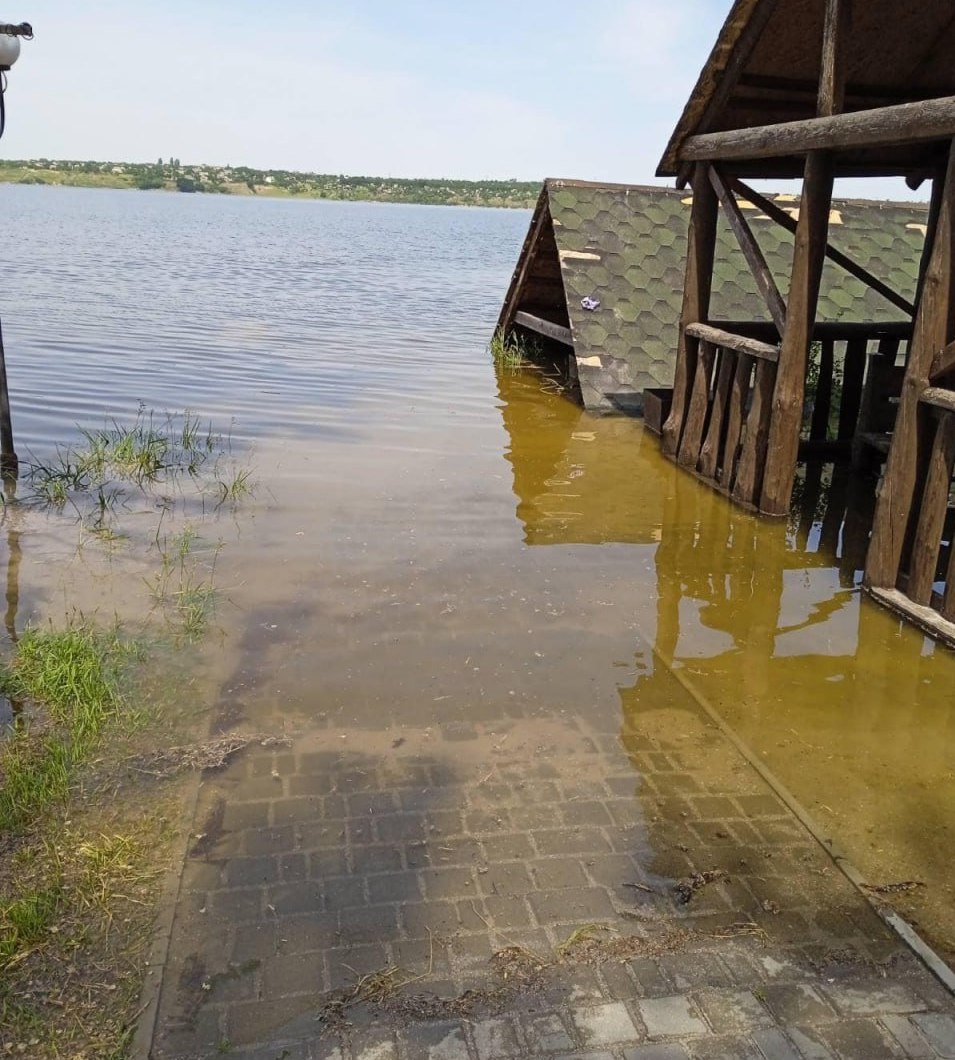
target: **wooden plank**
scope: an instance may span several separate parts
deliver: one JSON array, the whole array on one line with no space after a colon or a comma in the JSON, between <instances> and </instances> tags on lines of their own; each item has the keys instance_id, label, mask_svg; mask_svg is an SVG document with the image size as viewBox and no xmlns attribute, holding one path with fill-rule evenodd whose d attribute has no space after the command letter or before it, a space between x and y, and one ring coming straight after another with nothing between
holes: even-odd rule
<instances>
[{"instance_id":1,"label":"wooden plank","mask_svg":"<svg viewBox=\"0 0 955 1060\"><path fill-rule=\"evenodd\" d=\"M783 333L786 312L785 305L763 254L733 194L728 187L724 179L714 166L710 168L710 179L731 229L735 235L752 274L757 287L765 302L779 334Z\"/></svg>"},{"instance_id":2,"label":"wooden plank","mask_svg":"<svg viewBox=\"0 0 955 1060\"><path fill-rule=\"evenodd\" d=\"M955 342L951 342L937 353L933 359L929 373L929 380L934 383L955 371Z\"/></svg>"},{"instance_id":3,"label":"wooden plank","mask_svg":"<svg viewBox=\"0 0 955 1060\"><path fill-rule=\"evenodd\" d=\"M915 305L894 290L848 256L835 248L827 241L825 251L825 256L880 294L894 305L909 314L914 315ZM773 220L791 232L796 232L797 224L793 217L767 198L738 179L730 177L729 181L731 188L744 198L760 208ZM899 327L907 326L900 322Z\"/></svg>"},{"instance_id":4,"label":"wooden plank","mask_svg":"<svg viewBox=\"0 0 955 1060\"><path fill-rule=\"evenodd\" d=\"M693 192L677 355L674 372L673 401L670 414L663 428L661 440L661 452L673 458L678 451L690 389L695 375L698 340L687 334L687 325L706 318L708 314L712 280L718 206L716 197L709 180L706 165L695 166L693 177Z\"/></svg>"},{"instance_id":5,"label":"wooden plank","mask_svg":"<svg viewBox=\"0 0 955 1060\"><path fill-rule=\"evenodd\" d=\"M722 348L719 353L719 368L706 436L700 451L698 470L705 477L715 479L723 438L723 430L730 399L730 393L736 368L737 355L732 349Z\"/></svg>"},{"instance_id":6,"label":"wooden plank","mask_svg":"<svg viewBox=\"0 0 955 1060\"><path fill-rule=\"evenodd\" d=\"M919 394L919 401L926 404L951 412L955 410L955 391L946 388L928 387Z\"/></svg>"},{"instance_id":7,"label":"wooden plank","mask_svg":"<svg viewBox=\"0 0 955 1060\"><path fill-rule=\"evenodd\" d=\"M731 390L726 432L721 460L719 466L718 481L725 489L730 489L734 483L742 430L743 416L749 395L751 380L755 358L741 353L738 357Z\"/></svg>"},{"instance_id":8,"label":"wooden plank","mask_svg":"<svg viewBox=\"0 0 955 1060\"><path fill-rule=\"evenodd\" d=\"M791 97L799 93L806 97L806 103L818 103L819 81L809 78L797 78L774 75L744 73L741 77L739 83L742 88L760 89L768 92L779 93L781 97ZM916 101L925 98L925 94L914 90L910 92L900 92L882 85L859 82L847 82L844 90L845 98L873 103L891 104Z\"/></svg>"},{"instance_id":9,"label":"wooden plank","mask_svg":"<svg viewBox=\"0 0 955 1060\"><path fill-rule=\"evenodd\" d=\"M515 269L513 273L497 325L497 330L506 335L512 326L514 313L526 278L531 265L536 256L537 245L541 235L550 221L548 198L548 191L546 183L540 195Z\"/></svg>"},{"instance_id":10,"label":"wooden plank","mask_svg":"<svg viewBox=\"0 0 955 1060\"><path fill-rule=\"evenodd\" d=\"M931 360L937 352L951 341L954 270L951 256L955 239L955 145L950 145L940 211L915 322L892 444L877 504L866 565L865 584L874 588L895 589L918 470L918 398L926 387Z\"/></svg>"},{"instance_id":11,"label":"wooden plank","mask_svg":"<svg viewBox=\"0 0 955 1060\"><path fill-rule=\"evenodd\" d=\"M821 358L814 399L813 413L810 428L810 439L824 441L828 438L828 428L831 412L831 407L834 361L834 341L826 338L821 344Z\"/></svg>"},{"instance_id":12,"label":"wooden plank","mask_svg":"<svg viewBox=\"0 0 955 1060\"><path fill-rule=\"evenodd\" d=\"M817 101L817 115L830 116L838 114L843 110L845 90L845 58L851 8L851 0L826 0L822 53Z\"/></svg>"},{"instance_id":13,"label":"wooden plank","mask_svg":"<svg viewBox=\"0 0 955 1060\"><path fill-rule=\"evenodd\" d=\"M889 337L900 339L911 338L912 328L911 321L898 321L882 323L872 322L861 323L857 322L816 321L812 333L813 340L831 338L837 341L859 338L874 340ZM740 321L711 319L706 322L711 326L720 328L734 334L770 340L775 336L775 325L767 321Z\"/></svg>"},{"instance_id":14,"label":"wooden plank","mask_svg":"<svg viewBox=\"0 0 955 1060\"><path fill-rule=\"evenodd\" d=\"M571 330L567 327L554 323L524 311L519 311L514 314L514 323L529 329L539 334L569 346L574 346Z\"/></svg>"},{"instance_id":15,"label":"wooden plank","mask_svg":"<svg viewBox=\"0 0 955 1060\"><path fill-rule=\"evenodd\" d=\"M817 304L827 233L833 178L832 156L824 152L813 152L806 159L802 198L797 226L785 332L782 341L772 401L772 413L765 472L760 495L759 507L765 514L782 515L788 511L795 470L803 405L807 355Z\"/></svg>"},{"instance_id":16,"label":"wooden plank","mask_svg":"<svg viewBox=\"0 0 955 1060\"><path fill-rule=\"evenodd\" d=\"M694 162L770 158L822 150L826 151L906 144L948 139L955 136L955 95L936 99L764 126L695 135L687 138L678 150L678 160Z\"/></svg>"},{"instance_id":17,"label":"wooden plank","mask_svg":"<svg viewBox=\"0 0 955 1060\"><path fill-rule=\"evenodd\" d=\"M710 388L716 353L716 347L707 341L701 339L698 354L696 371L678 454L678 463L684 467L695 468L699 459L701 446L709 405Z\"/></svg>"},{"instance_id":18,"label":"wooden plank","mask_svg":"<svg viewBox=\"0 0 955 1060\"><path fill-rule=\"evenodd\" d=\"M941 542L941 537L948 503L953 467L955 463L955 416L951 412L942 414L937 423L922 494L910 565L907 594L916 604L930 604ZM955 394L951 394L952 410L955 411Z\"/></svg>"},{"instance_id":19,"label":"wooden plank","mask_svg":"<svg viewBox=\"0 0 955 1060\"><path fill-rule=\"evenodd\" d=\"M842 392L837 433L837 440L850 440L855 434L860 412L868 342L865 338L854 338L847 341L843 363L843 377Z\"/></svg>"},{"instance_id":20,"label":"wooden plank","mask_svg":"<svg viewBox=\"0 0 955 1060\"><path fill-rule=\"evenodd\" d=\"M930 607L916 604L900 591L872 586L866 588L873 599L910 621L927 634L951 646L955 646L955 623Z\"/></svg>"},{"instance_id":21,"label":"wooden plank","mask_svg":"<svg viewBox=\"0 0 955 1060\"><path fill-rule=\"evenodd\" d=\"M706 131L712 128L712 122L723 110L733 92L758 41L778 5L779 0L757 0L756 6L749 15L722 70L701 118L697 125L698 131Z\"/></svg>"},{"instance_id":22,"label":"wooden plank","mask_svg":"<svg viewBox=\"0 0 955 1060\"><path fill-rule=\"evenodd\" d=\"M767 446L773 411L772 401L777 374L777 366L768 361L761 360L757 363L751 404L746 420L746 426L732 496L737 502L754 506L758 500L766 464Z\"/></svg>"},{"instance_id":23,"label":"wooden plank","mask_svg":"<svg viewBox=\"0 0 955 1060\"><path fill-rule=\"evenodd\" d=\"M688 324L686 330L688 335L724 348L728 348L740 353L744 353L756 358L775 362L778 358L779 351L777 347L743 336L736 335L710 325L699 323Z\"/></svg>"}]
</instances>

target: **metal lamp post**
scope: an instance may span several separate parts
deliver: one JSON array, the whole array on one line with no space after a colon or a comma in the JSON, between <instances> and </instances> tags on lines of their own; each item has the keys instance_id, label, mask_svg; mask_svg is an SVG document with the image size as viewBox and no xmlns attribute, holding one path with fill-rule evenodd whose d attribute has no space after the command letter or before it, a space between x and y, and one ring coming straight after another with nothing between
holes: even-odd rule
<instances>
[{"instance_id":1,"label":"metal lamp post","mask_svg":"<svg viewBox=\"0 0 955 1060\"><path fill-rule=\"evenodd\" d=\"M16 480L18 469L18 459L15 451L2 334L0 326L0 476L8 480ZM7 84L7 74L20 56L21 38L29 40L33 38L32 26L26 22L18 24L0 23L0 137L4 134L6 121L5 96Z\"/></svg>"}]
</instances>

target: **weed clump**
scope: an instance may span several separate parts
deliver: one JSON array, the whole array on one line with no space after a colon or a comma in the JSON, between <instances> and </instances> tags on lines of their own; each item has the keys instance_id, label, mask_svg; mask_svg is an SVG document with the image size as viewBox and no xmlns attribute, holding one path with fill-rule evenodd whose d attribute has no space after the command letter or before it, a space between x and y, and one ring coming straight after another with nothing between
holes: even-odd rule
<instances>
[{"instance_id":1,"label":"weed clump","mask_svg":"<svg viewBox=\"0 0 955 1060\"><path fill-rule=\"evenodd\" d=\"M0 746L0 832L18 832L67 793L77 770L95 748L106 726L122 705L119 686L120 670L136 649L116 633L104 633L88 625L78 625L62 630L29 630L20 638L13 661L0 667L0 690L12 703L31 704L33 719L17 727Z\"/></svg>"},{"instance_id":2,"label":"weed clump","mask_svg":"<svg viewBox=\"0 0 955 1060\"><path fill-rule=\"evenodd\" d=\"M502 329L497 329L491 339L487 348L490 353L495 364L503 368L515 370L530 364L539 353L539 347L535 341L526 338L516 332L504 333Z\"/></svg>"}]
</instances>

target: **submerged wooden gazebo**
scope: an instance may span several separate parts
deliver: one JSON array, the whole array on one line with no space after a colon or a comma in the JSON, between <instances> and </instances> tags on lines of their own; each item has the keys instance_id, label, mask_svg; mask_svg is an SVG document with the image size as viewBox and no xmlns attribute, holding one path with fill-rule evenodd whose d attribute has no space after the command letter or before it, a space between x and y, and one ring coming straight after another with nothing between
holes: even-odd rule
<instances>
[{"instance_id":1,"label":"submerged wooden gazebo","mask_svg":"<svg viewBox=\"0 0 955 1060\"><path fill-rule=\"evenodd\" d=\"M955 92L955 5L949 0L736 0L665 152L657 174L692 184L693 198L672 411L663 431L663 451L743 504L773 516L787 513L796 468L810 342L825 335L816 317L820 277L827 257L892 300L901 313L896 337L906 341L905 373L866 562L865 583L874 595L945 638L955 641L955 551L948 517L955 448ZM903 176L912 188L930 179L933 194L914 304L828 244L828 225L834 177ZM773 320L772 332L721 328L709 315L717 214L723 208ZM789 296L783 299L736 198L757 204L771 219L795 229ZM797 220L743 183L748 178L803 178ZM845 359L865 357L870 335L837 333L823 340L821 386L826 390L835 360L834 342L845 339ZM883 349L894 364L894 349Z\"/></svg>"}]
</instances>

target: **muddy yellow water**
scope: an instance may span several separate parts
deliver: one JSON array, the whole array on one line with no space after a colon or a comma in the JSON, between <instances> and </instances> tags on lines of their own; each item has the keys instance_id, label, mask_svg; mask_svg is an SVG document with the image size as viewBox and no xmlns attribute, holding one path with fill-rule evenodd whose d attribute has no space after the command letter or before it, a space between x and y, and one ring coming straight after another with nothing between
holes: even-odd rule
<instances>
[{"instance_id":1,"label":"muddy yellow water","mask_svg":"<svg viewBox=\"0 0 955 1060\"><path fill-rule=\"evenodd\" d=\"M18 248L24 269L13 277L21 323L4 321L23 447L43 455L108 412L129 417L140 399L157 408L192 408L232 431L234 446L253 469L256 492L237 506L164 523L165 533L192 521L206 547L199 576L215 581L216 605L203 640L211 696L194 710L215 731L239 725L327 739L390 746L405 730L415 747L432 731L520 724L523 744L534 754L535 731L582 718L619 740L637 714L659 710L672 731L695 696L705 700L809 811L874 885L911 884L890 897L940 950L955 954L955 828L955 658L862 597L858 589L872 485L830 467L805 471L790 520L770 523L743 514L660 457L656 441L636 420L592 418L534 373L496 374L483 348L527 222L526 215L288 203L178 203L174 197L83 196L45 199L15 188L31 218L32 245ZM69 513L9 510L0 533L7 578L8 628L82 612L137 620L154 608L157 553L148 551L166 507L130 497L121 511L124 537L106 542ZM70 309L59 299L63 260L79 262ZM91 232L108 252L88 262Z\"/></svg>"}]
</instances>

